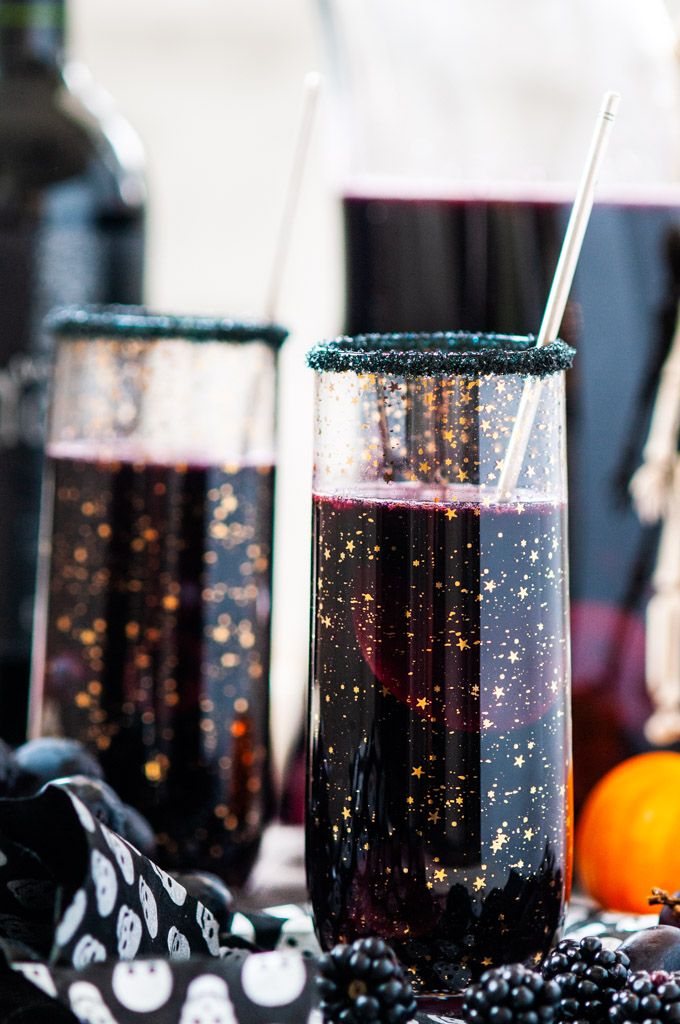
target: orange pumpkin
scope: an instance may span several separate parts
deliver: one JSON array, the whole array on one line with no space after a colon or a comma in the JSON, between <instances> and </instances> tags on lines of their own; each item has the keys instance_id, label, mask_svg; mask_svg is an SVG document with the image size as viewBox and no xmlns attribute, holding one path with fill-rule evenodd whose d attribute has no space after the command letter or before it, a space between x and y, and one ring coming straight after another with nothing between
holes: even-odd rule
<instances>
[{"instance_id":1,"label":"orange pumpkin","mask_svg":"<svg viewBox=\"0 0 680 1024\"><path fill-rule=\"evenodd\" d=\"M647 899L653 886L673 892L680 889L680 752L650 752L633 757L621 763L601 779L586 800L576 829L576 865L583 887L601 906L612 910L641 913L650 912Z\"/></svg>"}]
</instances>

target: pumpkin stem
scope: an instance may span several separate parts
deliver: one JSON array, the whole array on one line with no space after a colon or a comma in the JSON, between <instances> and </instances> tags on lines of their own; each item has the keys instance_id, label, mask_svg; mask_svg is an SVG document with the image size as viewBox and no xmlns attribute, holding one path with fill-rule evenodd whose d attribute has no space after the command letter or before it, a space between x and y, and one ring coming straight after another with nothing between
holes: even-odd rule
<instances>
[{"instance_id":1,"label":"pumpkin stem","mask_svg":"<svg viewBox=\"0 0 680 1024\"><path fill-rule=\"evenodd\" d=\"M649 906L660 905L667 906L677 914L680 915L680 897L673 897L665 890L658 888L652 888L652 894L648 899Z\"/></svg>"}]
</instances>

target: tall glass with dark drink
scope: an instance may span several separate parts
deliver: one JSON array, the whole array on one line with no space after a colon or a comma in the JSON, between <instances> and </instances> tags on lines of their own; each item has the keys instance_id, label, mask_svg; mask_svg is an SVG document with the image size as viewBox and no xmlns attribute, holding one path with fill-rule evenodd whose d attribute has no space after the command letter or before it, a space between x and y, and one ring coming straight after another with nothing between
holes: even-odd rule
<instances>
[{"instance_id":1,"label":"tall glass with dark drink","mask_svg":"<svg viewBox=\"0 0 680 1024\"><path fill-rule=\"evenodd\" d=\"M162 317L131 309L60 313L54 325L58 340L43 500L43 561L39 587L31 705L31 733L79 738L99 756L109 783L154 824L164 862L173 868L203 866L241 884L254 861L269 803L268 722L269 639L274 469L274 394L276 350L285 333L274 326L195 318Z\"/></svg>"},{"instance_id":2,"label":"tall glass with dark drink","mask_svg":"<svg viewBox=\"0 0 680 1024\"><path fill-rule=\"evenodd\" d=\"M324 947L376 933L391 943L423 995L457 992L487 966L544 956L561 925L570 883L571 776L563 374L573 351L559 342L537 351L530 338L442 334L357 337L315 347L309 363L317 371L313 531L313 633L310 712L310 776L307 815L307 873L318 933ZM540 398L519 477L510 493L499 492L499 476L525 384L540 377Z\"/></svg>"}]
</instances>

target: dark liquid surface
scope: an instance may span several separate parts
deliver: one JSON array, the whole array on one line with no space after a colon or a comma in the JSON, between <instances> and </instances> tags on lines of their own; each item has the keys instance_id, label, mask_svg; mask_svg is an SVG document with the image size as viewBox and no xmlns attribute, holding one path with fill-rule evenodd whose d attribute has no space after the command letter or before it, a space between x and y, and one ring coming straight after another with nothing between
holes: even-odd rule
<instances>
[{"instance_id":1,"label":"dark liquid surface","mask_svg":"<svg viewBox=\"0 0 680 1024\"><path fill-rule=\"evenodd\" d=\"M593 208L561 332L579 350L574 369L567 375L570 538L574 707L575 784L578 804L601 775L618 761L646 747L641 727L650 711L644 674L644 612L656 555L656 530L642 528L631 505L627 482L640 464L660 367L673 336L680 296L680 195L661 195L650 187L646 201L598 201ZM468 329L537 332L571 207L571 196L560 202L538 197L422 199L356 196L344 200L347 268L347 331Z\"/></svg>"},{"instance_id":2,"label":"dark liquid surface","mask_svg":"<svg viewBox=\"0 0 680 1024\"><path fill-rule=\"evenodd\" d=\"M172 867L206 868L242 883L255 856L269 802L268 749L268 693L273 474L272 466L189 466L100 461L50 456L47 469L47 499L53 506L44 699L43 731L82 739L100 758L108 780L124 799L146 814L159 835L164 863Z\"/></svg>"},{"instance_id":3,"label":"dark liquid surface","mask_svg":"<svg viewBox=\"0 0 680 1024\"><path fill-rule=\"evenodd\" d=\"M396 485L378 499L314 496L315 604L311 722L312 765L307 822L308 877L317 926L324 947L376 933L390 941L422 991L456 991L485 966L543 955L560 924L569 877L567 823L570 796L566 633L562 552L565 510L551 504L484 505L447 500Z\"/></svg>"}]
</instances>

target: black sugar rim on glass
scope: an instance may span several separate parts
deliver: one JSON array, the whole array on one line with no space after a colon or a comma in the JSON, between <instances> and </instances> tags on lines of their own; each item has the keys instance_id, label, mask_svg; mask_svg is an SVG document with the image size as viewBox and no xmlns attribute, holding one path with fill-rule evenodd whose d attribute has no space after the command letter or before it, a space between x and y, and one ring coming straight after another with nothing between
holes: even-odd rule
<instances>
[{"instance_id":1,"label":"black sugar rim on glass","mask_svg":"<svg viewBox=\"0 0 680 1024\"><path fill-rule=\"evenodd\" d=\"M307 354L307 365L313 370L321 372L344 372L385 374L407 377L432 376L451 376L520 375L543 377L570 369L576 350L559 339L537 349L535 336L525 336L463 332L366 334L353 337L345 336L318 343Z\"/></svg>"},{"instance_id":2,"label":"black sugar rim on glass","mask_svg":"<svg viewBox=\"0 0 680 1024\"><path fill-rule=\"evenodd\" d=\"M167 315L153 312L142 306L71 306L58 309L49 314L45 322L46 329L59 338L88 339L128 339L133 340L180 339L198 342L223 341L236 343L260 341L277 350L289 334L282 326L270 322L202 316Z\"/></svg>"}]
</instances>

